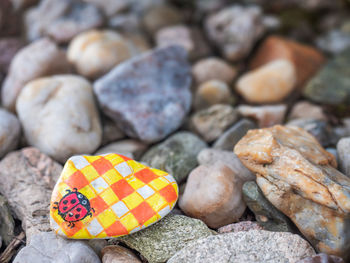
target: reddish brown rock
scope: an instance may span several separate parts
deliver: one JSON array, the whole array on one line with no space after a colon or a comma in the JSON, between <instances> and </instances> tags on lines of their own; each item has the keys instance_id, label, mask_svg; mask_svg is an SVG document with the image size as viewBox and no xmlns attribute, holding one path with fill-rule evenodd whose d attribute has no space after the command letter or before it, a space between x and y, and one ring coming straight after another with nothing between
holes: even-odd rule
<instances>
[{"instance_id":1,"label":"reddish brown rock","mask_svg":"<svg viewBox=\"0 0 350 263\"><path fill-rule=\"evenodd\" d=\"M297 263L345 263L343 259L339 257L331 255L323 254L325 253L321 253L316 255L304 258L304 259L298 261Z\"/></svg>"},{"instance_id":2,"label":"reddish brown rock","mask_svg":"<svg viewBox=\"0 0 350 263\"><path fill-rule=\"evenodd\" d=\"M218 231L221 234L233 232L247 231L254 230L263 230L263 228L255 222L249 221L241 221L241 222L224 226L219 228Z\"/></svg>"},{"instance_id":3,"label":"reddish brown rock","mask_svg":"<svg viewBox=\"0 0 350 263\"><path fill-rule=\"evenodd\" d=\"M124 247L120 246L112 245L114 246L108 246L103 248L102 251L102 262L105 263L141 263L141 260L130 250Z\"/></svg>"},{"instance_id":4,"label":"reddish brown rock","mask_svg":"<svg viewBox=\"0 0 350 263\"><path fill-rule=\"evenodd\" d=\"M274 60L281 59L285 59L290 61L294 64L297 74L297 87L301 86L318 71L325 61L324 56L320 52L313 48L309 46L299 43L277 36L270 36L262 43L250 64L250 69L255 69L261 66Z\"/></svg>"}]
</instances>

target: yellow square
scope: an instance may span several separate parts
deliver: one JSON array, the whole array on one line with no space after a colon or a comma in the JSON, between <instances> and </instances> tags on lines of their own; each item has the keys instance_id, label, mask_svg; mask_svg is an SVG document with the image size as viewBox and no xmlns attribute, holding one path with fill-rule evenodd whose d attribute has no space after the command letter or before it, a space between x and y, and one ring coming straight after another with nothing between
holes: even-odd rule
<instances>
[{"instance_id":1,"label":"yellow square","mask_svg":"<svg viewBox=\"0 0 350 263\"><path fill-rule=\"evenodd\" d=\"M146 201L153 209L153 210L158 212L158 211L166 205L168 204L164 198L158 193L155 194L146 200Z\"/></svg>"},{"instance_id":2,"label":"yellow square","mask_svg":"<svg viewBox=\"0 0 350 263\"><path fill-rule=\"evenodd\" d=\"M157 215L155 215L152 217L144 223L145 228L146 227L156 222L158 219Z\"/></svg>"},{"instance_id":3,"label":"yellow square","mask_svg":"<svg viewBox=\"0 0 350 263\"><path fill-rule=\"evenodd\" d=\"M59 182L58 188L58 192L63 196L67 194L68 192L65 190L72 190L66 183L62 182L60 184Z\"/></svg>"},{"instance_id":4,"label":"yellow square","mask_svg":"<svg viewBox=\"0 0 350 263\"><path fill-rule=\"evenodd\" d=\"M101 198L110 206L117 202L118 200L119 202L119 199L115 194L111 188L109 188L107 189L100 194Z\"/></svg>"},{"instance_id":5,"label":"yellow square","mask_svg":"<svg viewBox=\"0 0 350 263\"><path fill-rule=\"evenodd\" d=\"M136 218L131 214L133 213L128 213L127 215L123 217L120 221L123 225L128 231L129 232L135 228L139 226L139 223Z\"/></svg>"},{"instance_id":6,"label":"yellow square","mask_svg":"<svg viewBox=\"0 0 350 263\"><path fill-rule=\"evenodd\" d=\"M100 239L108 237L107 236L107 235L105 231L103 231L99 234L98 235L96 238L100 238Z\"/></svg>"},{"instance_id":7,"label":"yellow square","mask_svg":"<svg viewBox=\"0 0 350 263\"><path fill-rule=\"evenodd\" d=\"M116 170L112 169L108 171L102 175L102 176L109 185L111 185L115 183L121 179L123 178Z\"/></svg>"},{"instance_id":8,"label":"yellow square","mask_svg":"<svg viewBox=\"0 0 350 263\"><path fill-rule=\"evenodd\" d=\"M165 179L161 177L160 177L156 179L155 179L148 184L151 185L154 189L159 191L160 190L170 184L169 183L166 179Z\"/></svg>"},{"instance_id":9,"label":"yellow square","mask_svg":"<svg viewBox=\"0 0 350 263\"><path fill-rule=\"evenodd\" d=\"M87 228L83 228L81 229L72 236L72 238L77 239L85 239L92 236L90 234L86 229Z\"/></svg>"},{"instance_id":10,"label":"yellow square","mask_svg":"<svg viewBox=\"0 0 350 263\"><path fill-rule=\"evenodd\" d=\"M91 163L101 158L100 156L82 156L90 163Z\"/></svg>"},{"instance_id":11,"label":"yellow square","mask_svg":"<svg viewBox=\"0 0 350 263\"><path fill-rule=\"evenodd\" d=\"M53 211L52 209L50 212L50 214L53 219L51 220L53 220L59 225L65 222L63 218L59 215L58 216L58 211L57 209Z\"/></svg>"},{"instance_id":12,"label":"yellow square","mask_svg":"<svg viewBox=\"0 0 350 263\"><path fill-rule=\"evenodd\" d=\"M104 211L97 216L99 222L105 229L107 228L111 225L116 221L118 220L117 216L115 214L112 210L113 209L108 209Z\"/></svg>"},{"instance_id":13,"label":"yellow square","mask_svg":"<svg viewBox=\"0 0 350 263\"><path fill-rule=\"evenodd\" d=\"M159 176L163 176L168 175L168 173L164 171L153 168L151 168L151 171L155 173L155 174Z\"/></svg>"},{"instance_id":14,"label":"yellow square","mask_svg":"<svg viewBox=\"0 0 350 263\"><path fill-rule=\"evenodd\" d=\"M90 185L86 185L86 186L80 189L79 191L90 200L96 197L97 196L95 192L91 186Z\"/></svg>"},{"instance_id":15,"label":"yellow square","mask_svg":"<svg viewBox=\"0 0 350 263\"><path fill-rule=\"evenodd\" d=\"M92 165L89 165L81 169L81 171L84 175L86 179L90 182L94 180L95 179L100 176L98 172L96 171Z\"/></svg>"},{"instance_id":16,"label":"yellow square","mask_svg":"<svg viewBox=\"0 0 350 263\"><path fill-rule=\"evenodd\" d=\"M129 177L126 179L129 185L133 187L133 189L135 189L136 190L145 185L146 184L142 182L142 181L135 177Z\"/></svg>"},{"instance_id":17,"label":"yellow square","mask_svg":"<svg viewBox=\"0 0 350 263\"><path fill-rule=\"evenodd\" d=\"M144 201L144 200L138 193L134 192L133 193L124 198L123 201L130 210L136 207Z\"/></svg>"},{"instance_id":18,"label":"yellow square","mask_svg":"<svg viewBox=\"0 0 350 263\"><path fill-rule=\"evenodd\" d=\"M128 162L127 160L127 163L129 166L133 171L135 173L145 168L146 166L140 163L133 160L129 160Z\"/></svg>"},{"instance_id":19,"label":"yellow square","mask_svg":"<svg viewBox=\"0 0 350 263\"><path fill-rule=\"evenodd\" d=\"M62 180L68 179L67 178L78 170L75 166L73 162L71 160L69 161L68 161L64 167L62 174L63 176L62 175Z\"/></svg>"},{"instance_id":20,"label":"yellow square","mask_svg":"<svg viewBox=\"0 0 350 263\"><path fill-rule=\"evenodd\" d=\"M103 157L111 162L110 163L114 166L125 161L125 160L116 154L111 154Z\"/></svg>"}]
</instances>

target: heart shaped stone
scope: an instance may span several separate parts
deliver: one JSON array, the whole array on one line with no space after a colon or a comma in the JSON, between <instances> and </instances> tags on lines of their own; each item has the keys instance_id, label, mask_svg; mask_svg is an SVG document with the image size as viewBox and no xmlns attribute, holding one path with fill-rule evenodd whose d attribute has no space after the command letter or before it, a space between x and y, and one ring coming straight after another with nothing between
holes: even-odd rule
<instances>
[{"instance_id":1,"label":"heart shaped stone","mask_svg":"<svg viewBox=\"0 0 350 263\"><path fill-rule=\"evenodd\" d=\"M163 171L149 167L121 155L115 154L107 154L99 156L73 156L67 161L52 193L50 209L50 219L51 227L58 235L74 239L111 238L129 234L145 228L158 221L172 210L178 198L178 187L174 178L170 175Z\"/></svg>"}]
</instances>

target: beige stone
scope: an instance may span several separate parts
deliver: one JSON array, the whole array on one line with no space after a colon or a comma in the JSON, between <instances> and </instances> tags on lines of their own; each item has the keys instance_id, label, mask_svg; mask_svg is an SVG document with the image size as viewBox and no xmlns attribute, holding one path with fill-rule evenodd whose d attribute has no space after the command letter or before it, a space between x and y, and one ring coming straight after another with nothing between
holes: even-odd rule
<instances>
[{"instance_id":1,"label":"beige stone","mask_svg":"<svg viewBox=\"0 0 350 263\"><path fill-rule=\"evenodd\" d=\"M116 246L108 246L102 249L102 263L141 263L142 261L130 250L124 247L115 245Z\"/></svg>"},{"instance_id":2,"label":"beige stone","mask_svg":"<svg viewBox=\"0 0 350 263\"><path fill-rule=\"evenodd\" d=\"M275 60L245 74L239 78L236 84L236 91L247 101L251 103L273 103L282 101L293 89L296 83L296 73L293 64L287 60L279 59L281 60Z\"/></svg>"},{"instance_id":3,"label":"beige stone","mask_svg":"<svg viewBox=\"0 0 350 263\"><path fill-rule=\"evenodd\" d=\"M289 115L289 119L293 119L304 118L320 120L327 120L327 118L323 111L322 107L318 105L311 103L307 101L300 101L293 106Z\"/></svg>"}]
</instances>

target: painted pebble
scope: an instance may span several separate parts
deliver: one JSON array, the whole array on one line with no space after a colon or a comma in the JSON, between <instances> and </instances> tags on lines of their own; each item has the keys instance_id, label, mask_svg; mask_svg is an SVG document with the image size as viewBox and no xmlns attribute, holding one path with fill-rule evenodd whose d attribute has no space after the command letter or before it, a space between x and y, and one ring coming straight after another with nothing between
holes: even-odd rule
<instances>
[{"instance_id":1,"label":"painted pebble","mask_svg":"<svg viewBox=\"0 0 350 263\"><path fill-rule=\"evenodd\" d=\"M124 156L116 154L106 154L99 156L73 156L66 163L59 179L53 191L50 208L50 219L51 227L58 235L74 239L111 238L129 234L145 228L158 221L170 212L176 203L178 196L178 187L173 177L163 171L148 167Z\"/></svg>"}]
</instances>

